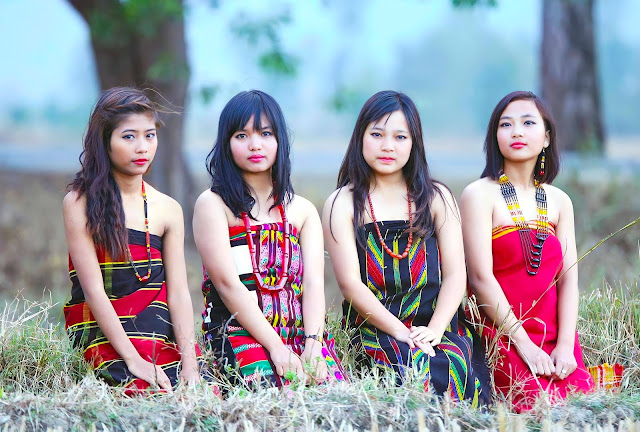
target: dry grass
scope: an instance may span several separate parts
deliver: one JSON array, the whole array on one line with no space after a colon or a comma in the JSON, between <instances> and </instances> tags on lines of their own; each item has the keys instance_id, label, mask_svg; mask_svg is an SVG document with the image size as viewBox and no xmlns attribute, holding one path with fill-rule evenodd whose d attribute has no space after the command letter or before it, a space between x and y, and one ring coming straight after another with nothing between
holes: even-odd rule
<instances>
[{"instance_id":1,"label":"dry grass","mask_svg":"<svg viewBox=\"0 0 640 432\"><path fill-rule=\"evenodd\" d=\"M210 389L182 390L173 395L142 399L123 398L119 390L110 388L95 379L77 352L71 349L61 326L61 303L70 289L66 269L67 256L62 227L60 205L69 175L34 176L0 171L0 274L0 298L9 299L0 312L0 431L19 430L327 430L340 431L363 430L494 430L498 431L517 430L640 430L640 291L633 277L639 274L638 248L639 224L609 240L581 263L580 273L583 290L578 324L587 364L621 362L627 366L621 394L600 393L572 398L564 406L548 407L542 401L537 411L524 415L511 414L501 404L485 412L472 411L463 404L456 406L423 393L420 383L412 382L397 388L390 377L373 372L339 385L308 387L291 387L285 390L263 389L250 393L243 389L232 390L223 401L215 397ZM636 179L618 180L608 186L593 186L565 177L559 185L572 196L576 212L576 227L579 253L583 253L599 240L639 216L640 201L629 198L640 195L640 182ZM200 280L201 265L193 244L188 239L186 254L195 316L201 308ZM322 179L299 179L296 190L320 207L334 184ZM336 335L337 349L348 367L353 364L353 354L348 347L349 334L342 330L337 319L333 317L328 326ZM327 299L340 298L327 260ZM40 298L45 287L53 292L53 301L12 300L19 290L25 298ZM449 185L459 195L461 185ZM614 282L612 286L603 281L605 277Z\"/></svg>"},{"instance_id":2,"label":"dry grass","mask_svg":"<svg viewBox=\"0 0 640 432\"><path fill-rule=\"evenodd\" d=\"M616 394L602 392L572 398L562 406L550 407L541 402L534 412L520 415L509 413L501 403L486 411L471 410L465 403L456 405L423 392L421 381L409 379L403 387L397 387L392 376L375 369L345 383L309 387L294 385L285 389L265 388L252 392L237 386L223 399L216 398L211 388L179 389L175 394L144 398L125 398L120 389L114 389L97 380L82 361L79 354L71 349L62 328L49 324L51 303L16 300L6 306L0 321L0 358L4 365L0 374L0 430L112 430L125 431L156 430L236 430L240 431L269 430L313 431L398 430L480 430L495 431L518 430L572 430L631 431L640 429L640 380L636 374L626 377L624 392ZM634 348L608 347L610 335L616 331L614 325L609 332L595 326L593 333L586 332L581 320L584 346L597 353L596 347L605 347L621 354L608 360L628 361L633 349L638 350L637 337L624 340L627 345L635 344ZM637 301L630 308L617 300L609 310L609 324L628 317L628 313L640 314ZM595 312L607 306L618 294L608 287L602 295L590 297L586 305ZM345 346L346 333L337 332L338 347ZM606 358L591 353L589 358L599 361ZM344 359L350 357L342 350Z\"/></svg>"}]
</instances>

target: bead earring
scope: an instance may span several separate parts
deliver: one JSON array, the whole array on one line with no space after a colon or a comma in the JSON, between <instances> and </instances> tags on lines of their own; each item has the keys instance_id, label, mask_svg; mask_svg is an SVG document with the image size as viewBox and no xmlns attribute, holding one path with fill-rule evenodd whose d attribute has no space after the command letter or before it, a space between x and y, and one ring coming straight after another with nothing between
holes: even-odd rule
<instances>
[{"instance_id":1,"label":"bead earring","mask_svg":"<svg viewBox=\"0 0 640 432\"><path fill-rule=\"evenodd\" d=\"M541 179L544 175L545 161L545 148L543 148L541 153L540 168L539 172L539 176Z\"/></svg>"}]
</instances>

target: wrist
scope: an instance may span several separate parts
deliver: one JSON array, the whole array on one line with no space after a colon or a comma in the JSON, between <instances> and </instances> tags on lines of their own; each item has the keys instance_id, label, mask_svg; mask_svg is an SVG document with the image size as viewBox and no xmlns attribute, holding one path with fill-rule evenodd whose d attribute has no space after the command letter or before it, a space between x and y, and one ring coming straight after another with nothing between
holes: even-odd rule
<instances>
[{"instance_id":1,"label":"wrist","mask_svg":"<svg viewBox=\"0 0 640 432\"><path fill-rule=\"evenodd\" d=\"M305 342L305 344L314 343L320 343L320 345L323 341L322 335L316 334L305 334L304 338Z\"/></svg>"}]
</instances>

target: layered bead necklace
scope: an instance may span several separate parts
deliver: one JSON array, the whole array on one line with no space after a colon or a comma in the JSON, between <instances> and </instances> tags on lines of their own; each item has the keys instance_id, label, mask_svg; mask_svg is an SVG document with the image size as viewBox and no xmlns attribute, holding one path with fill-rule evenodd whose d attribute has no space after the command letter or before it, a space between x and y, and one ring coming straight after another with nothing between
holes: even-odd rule
<instances>
[{"instance_id":1,"label":"layered bead necklace","mask_svg":"<svg viewBox=\"0 0 640 432\"><path fill-rule=\"evenodd\" d=\"M283 237L283 255L282 272L277 284L272 286L265 283L260 273L252 237L252 233L250 221L247 213L245 212L241 213L242 218L245 226L246 234L246 238L251 258L253 274L257 283L261 289L266 290L274 289L277 290L282 288L286 282L289 276L288 272L289 268L290 243L290 225L287 220L283 205L278 205L278 209L282 218L283 228L284 232Z\"/></svg>"},{"instance_id":2,"label":"layered bead necklace","mask_svg":"<svg viewBox=\"0 0 640 432\"><path fill-rule=\"evenodd\" d=\"M131 266L134 270L136 276L140 282L146 282L150 278L152 267L151 253L150 244L150 237L148 215L148 206L146 193L145 188L144 181L143 179L141 188L144 204L145 230L146 238L146 245L148 260L148 271L146 275L141 277L135 265L130 251L128 247L127 250Z\"/></svg>"},{"instance_id":3,"label":"layered bead necklace","mask_svg":"<svg viewBox=\"0 0 640 432\"><path fill-rule=\"evenodd\" d=\"M408 203L409 225L409 236L407 246L402 254L397 254L390 249L385 243L383 238L375 216L371 199L369 191L367 191L367 197L371 214L372 220L376 230L380 242L386 252L391 256L399 260L405 258L408 254L412 244L413 237L412 224L413 220L412 217L412 213L411 200L409 192L409 186L407 183L407 199Z\"/></svg>"},{"instance_id":4,"label":"layered bead necklace","mask_svg":"<svg viewBox=\"0 0 640 432\"><path fill-rule=\"evenodd\" d=\"M518 202L516 190L503 171L499 178L499 183L501 191L510 212L512 218L518 230L525 262L525 266L526 270L529 275L536 275L541 265L542 252L544 243L549 234L549 226L547 212L547 205L546 192L540 183L536 179L534 183L536 190L535 198L537 211L536 237L536 243L533 242L531 235L531 230L525 219Z\"/></svg>"}]
</instances>

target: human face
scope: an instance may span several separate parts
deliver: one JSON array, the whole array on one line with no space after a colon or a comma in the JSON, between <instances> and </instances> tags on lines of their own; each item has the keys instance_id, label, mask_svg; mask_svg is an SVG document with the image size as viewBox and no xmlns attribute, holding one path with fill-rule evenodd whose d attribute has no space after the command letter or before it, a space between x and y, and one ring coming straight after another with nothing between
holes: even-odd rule
<instances>
[{"instance_id":1,"label":"human face","mask_svg":"<svg viewBox=\"0 0 640 432\"><path fill-rule=\"evenodd\" d=\"M157 147L156 125L153 114L131 114L126 116L116 127L111 134L109 155L113 169L127 175L135 175L144 174L148 169L154 157Z\"/></svg>"},{"instance_id":2,"label":"human face","mask_svg":"<svg viewBox=\"0 0 640 432\"><path fill-rule=\"evenodd\" d=\"M549 146L549 134L545 129L544 121L537 108L534 101L530 100L518 100L510 103L503 112L498 123L497 138L499 149L506 160L519 162L531 159L536 159L543 149Z\"/></svg>"},{"instance_id":3,"label":"human face","mask_svg":"<svg viewBox=\"0 0 640 432\"><path fill-rule=\"evenodd\" d=\"M252 115L242 129L233 133L230 142L230 148L235 163L241 171L249 173L258 173L270 170L274 164L277 156L278 144L270 122L265 115L261 115L261 129L258 131L254 130L254 118Z\"/></svg>"},{"instance_id":4,"label":"human face","mask_svg":"<svg viewBox=\"0 0 640 432\"><path fill-rule=\"evenodd\" d=\"M412 140L407 122L403 112L398 110L375 121L369 124L364 132L363 141L363 157L367 163L377 175L388 175L400 172L409 159L412 147Z\"/></svg>"}]
</instances>

